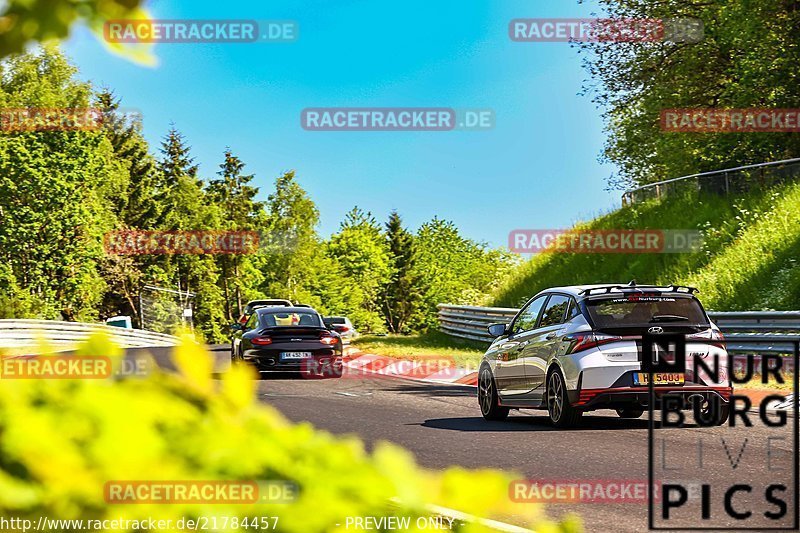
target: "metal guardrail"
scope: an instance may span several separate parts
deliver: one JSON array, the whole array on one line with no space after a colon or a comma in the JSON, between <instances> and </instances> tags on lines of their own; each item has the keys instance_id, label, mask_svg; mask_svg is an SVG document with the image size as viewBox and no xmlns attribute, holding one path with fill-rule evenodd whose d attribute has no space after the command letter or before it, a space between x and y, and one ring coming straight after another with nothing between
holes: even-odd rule
<instances>
[{"instance_id":1,"label":"metal guardrail","mask_svg":"<svg viewBox=\"0 0 800 533\"><path fill-rule=\"evenodd\" d=\"M719 194L740 194L748 191L754 187L768 187L800 179L800 158L784 160L743 166L689 175L665 180L648 184L626 191L622 196L622 205L628 205L647 200L662 197L684 191L701 191Z\"/></svg>"},{"instance_id":2,"label":"metal guardrail","mask_svg":"<svg viewBox=\"0 0 800 533\"><path fill-rule=\"evenodd\" d=\"M800 340L800 311L747 311L743 312L709 312L709 316L720 328L725 336L728 350L732 352L762 352L791 353L794 342ZM487 332L488 325L495 323L509 322L517 313L519 309L507 308L466 306L439 304L439 313L440 330L448 335L477 341L490 342L494 339Z\"/></svg>"},{"instance_id":3,"label":"metal guardrail","mask_svg":"<svg viewBox=\"0 0 800 533\"><path fill-rule=\"evenodd\" d=\"M31 320L1 319L0 324L0 348L21 348L35 346L43 339L57 349L67 349L85 340L94 332L100 330L106 332L116 344L124 348L173 346L178 343L178 338L171 335L141 330L127 329L99 324L42 320Z\"/></svg>"}]
</instances>

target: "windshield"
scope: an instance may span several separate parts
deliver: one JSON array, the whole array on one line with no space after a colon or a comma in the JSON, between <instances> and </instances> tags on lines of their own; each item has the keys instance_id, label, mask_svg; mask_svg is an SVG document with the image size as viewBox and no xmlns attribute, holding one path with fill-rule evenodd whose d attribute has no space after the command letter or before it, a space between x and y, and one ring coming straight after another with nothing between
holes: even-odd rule
<instances>
[{"instance_id":1,"label":"windshield","mask_svg":"<svg viewBox=\"0 0 800 533\"><path fill-rule=\"evenodd\" d=\"M692 298L659 295L655 296L632 295L623 297L604 299L593 299L586 302L589 314L596 327L600 329L612 327L665 325L696 325L709 326L708 321L702 308L696 300Z\"/></svg>"},{"instance_id":2,"label":"windshield","mask_svg":"<svg viewBox=\"0 0 800 533\"><path fill-rule=\"evenodd\" d=\"M262 315L262 323L264 327L288 327L297 326L322 327L320 320L318 315L312 312L295 312L282 312L266 313Z\"/></svg>"}]
</instances>

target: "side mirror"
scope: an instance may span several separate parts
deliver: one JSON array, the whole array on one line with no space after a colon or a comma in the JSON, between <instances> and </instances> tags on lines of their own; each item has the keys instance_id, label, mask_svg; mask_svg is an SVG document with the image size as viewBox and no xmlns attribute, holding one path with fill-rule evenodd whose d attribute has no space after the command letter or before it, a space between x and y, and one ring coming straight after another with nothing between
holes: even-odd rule
<instances>
[{"instance_id":1,"label":"side mirror","mask_svg":"<svg viewBox=\"0 0 800 533\"><path fill-rule=\"evenodd\" d=\"M496 323L488 326L488 331L491 336L496 338L501 336L507 333L508 329L508 324L502 323Z\"/></svg>"},{"instance_id":2,"label":"side mirror","mask_svg":"<svg viewBox=\"0 0 800 533\"><path fill-rule=\"evenodd\" d=\"M230 325L231 334L232 333L234 333L238 331L242 331L244 328L243 324L235 323Z\"/></svg>"}]
</instances>

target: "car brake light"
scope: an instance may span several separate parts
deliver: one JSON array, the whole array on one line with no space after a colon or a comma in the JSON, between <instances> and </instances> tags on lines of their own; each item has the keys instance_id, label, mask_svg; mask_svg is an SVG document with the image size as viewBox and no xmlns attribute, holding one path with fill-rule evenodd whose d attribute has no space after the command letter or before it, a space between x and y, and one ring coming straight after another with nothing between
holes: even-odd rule
<instances>
[{"instance_id":1,"label":"car brake light","mask_svg":"<svg viewBox=\"0 0 800 533\"><path fill-rule=\"evenodd\" d=\"M711 345L722 349L726 349L724 335L719 331L715 330L712 328L699 333L686 336L687 341L705 341Z\"/></svg>"},{"instance_id":2,"label":"car brake light","mask_svg":"<svg viewBox=\"0 0 800 533\"><path fill-rule=\"evenodd\" d=\"M335 328L336 330L341 332L345 332L349 331L350 328L347 326L339 326Z\"/></svg>"},{"instance_id":3,"label":"car brake light","mask_svg":"<svg viewBox=\"0 0 800 533\"><path fill-rule=\"evenodd\" d=\"M602 334L590 333L580 333L571 335L565 337L565 339L572 342L572 344L566 353L574 353L602 345L621 340L621 337Z\"/></svg>"},{"instance_id":4,"label":"car brake light","mask_svg":"<svg viewBox=\"0 0 800 533\"><path fill-rule=\"evenodd\" d=\"M258 337L253 337L251 340L252 344L258 346L265 346L270 344L274 341L268 336L256 336Z\"/></svg>"},{"instance_id":5,"label":"car brake light","mask_svg":"<svg viewBox=\"0 0 800 533\"><path fill-rule=\"evenodd\" d=\"M334 336L327 334L323 333L320 337L320 342L327 345L331 345L336 344L337 340L338 339Z\"/></svg>"}]
</instances>

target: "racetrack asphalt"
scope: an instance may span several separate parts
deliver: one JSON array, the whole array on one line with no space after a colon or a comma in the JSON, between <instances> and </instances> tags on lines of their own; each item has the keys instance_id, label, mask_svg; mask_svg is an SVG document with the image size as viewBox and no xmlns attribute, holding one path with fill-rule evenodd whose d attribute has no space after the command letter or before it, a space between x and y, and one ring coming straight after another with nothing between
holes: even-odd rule
<instances>
[{"instance_id":1,"label":"racetrack asphalt","mask_svg":"<svg viewBox=\"0 0 800 533\"><path fill-rule=\"evenodd\" d=\"M306 421L333 434L357 435L370 447L379 441L390 441L412 451L420 465L434 470L456 465L467 468L499 468L538 482L614 480L646 483L648 474L648 415L632 420L622 420L612 411L598 411L585 415L579 427L559 430L551 427L543 411L515 412L504 422L485 422L479 414L474 387L430 384L388 377L358 376L337 379L311 380L298 377L281 377L258 380L258 400L274 407L294 422ZM748 526L757 530L790 524L795 504L794 428L791 417L786 427L768 428L751 413L752 427L697 428L689 416L687 428L660 429L656 422L653 465L658 479L710 485L711 520L701 520L698 495L691 494L689 504L674 512L672 522L660 521L661 503L655 502L656 526L714 527L727 528ZM643 501L632 503L571 502L546 504L547 515L555 519L573 512L581 515L587 531L647 531L648 505ZM789 513L783 520L769 521L762 513L778 509L764 498L765 487L771 483L788 484L787 492L778 495L787 502ZM752 494L737 493L732 501L737 509L753 511L750 521L736 521L726 515L722 503L725 490L737 483L753 485ZM225 372L229 366L227 345L211 347L218 361L218 372ZM162 366L168 366L167 349L150 350Z\"/></svg>"}]
</instances>

